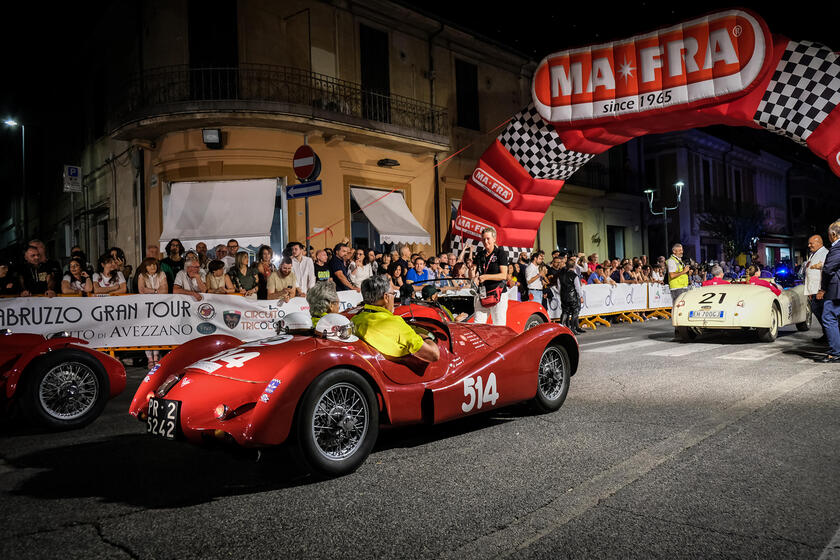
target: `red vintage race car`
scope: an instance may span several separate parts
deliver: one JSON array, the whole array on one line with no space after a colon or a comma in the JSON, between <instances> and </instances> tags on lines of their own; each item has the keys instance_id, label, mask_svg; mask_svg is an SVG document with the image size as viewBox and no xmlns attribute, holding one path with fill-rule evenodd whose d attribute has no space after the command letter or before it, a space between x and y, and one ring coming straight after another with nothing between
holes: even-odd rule
<instances>
[{"instance_id":1,"label":"red vintage race car","mask_svg":"<svg viewBox=\"0 0 840 560\"><path fill-rule=\"evenodd\" d=\"M418 312L405 318L413 329L434 335L440 351L440 360L429 364L410 356L398 359L387 358L351 333L325 336L310 328L248 343L226 335L206 336L187 343L168 354L140 385L128 411L144 422L149 433L171 439L185 439L195 443L220 440L246 447L266 447L288 443L307 469L320 475L337 476L353 471L366 459L376 441L380 425L435 424L529 400L540 413L557 410L564 401L580 357L575 337L567 328L553 323L540 324L520 335L505 326L454 323L426 316L421 312L428 304L411 304Z\"/></svg>"},{"instance_id":2,"label":"red vintage race car","mask_svg":"<svg viewBox=\"0 0 840 560\"><path fill-rule=\"evenodd\" d=\"M88 348L86 340L61 336L48 339L41 335L19 333L11 334L0 335L0 398L4 412L17 404L29 419L53 430L63 430L84 427L99 416L108 400L120 394L126 386L126 374L123 364L104 353Z\"/></svg>"}]
</instances>

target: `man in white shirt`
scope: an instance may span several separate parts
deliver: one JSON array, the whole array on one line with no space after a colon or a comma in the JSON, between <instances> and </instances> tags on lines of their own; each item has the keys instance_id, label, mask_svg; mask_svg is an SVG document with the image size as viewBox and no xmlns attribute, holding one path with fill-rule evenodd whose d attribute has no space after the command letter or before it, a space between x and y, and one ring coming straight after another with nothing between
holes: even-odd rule
<instances>
[{"instance_id":1,"label":"man in white shirt","mask_svg":"<svg viewBox=\"0 0 840 560\"><path fill-rule=\"evenodd\" d=\"M291 254L292 270L297 280L298 288L301 292L300 297L304 297L311 287L314 286L316 281L314 269L314 264L311 258L305 255L303 243L297 242L293 242L291 245Z\"/></svg>"},{"instance_id":2,"label":"man in white shirt","mask_svg":"<svg viewBox=\"0 0 840 560\"><path fill-rule=\"evenodd\" d=\"M198 301L202 300L202 295L207 289L201 274L199 261L192 259L186 261L184 270L179 271L174 280L173 294L191 295Z\"/></svg>"},{"instance_id":3,"label":"man in white shirt","mask_svg":"<svg viewBox=\"0 0 840 560\"><path fill-rule=\"evenodd\" d=\"M525 271L525 278L529 291L533 296L533 301L542 304L543 296L543 281L538 268L544 263L544 251L539 251L531 255L531 259Z\"/></svg>"},{"instance_id":4,"label":"man in white shirt","mask_svg":"<svg viewBox=\"0 0 840 560\"><path fill-rule=\"evenodd\" d=\"M819 235L812 235L808 241L808 246L810 254L803 267L805 279L804 292L810 304L813 315L822 327L822 315L824 300L816 298L816 294L820 290L822 270L828 251L824 246L822 237ZM815 340L815 342L823 343L827 341L826 335L824 334Z\"/></svg>"}]
</instances>

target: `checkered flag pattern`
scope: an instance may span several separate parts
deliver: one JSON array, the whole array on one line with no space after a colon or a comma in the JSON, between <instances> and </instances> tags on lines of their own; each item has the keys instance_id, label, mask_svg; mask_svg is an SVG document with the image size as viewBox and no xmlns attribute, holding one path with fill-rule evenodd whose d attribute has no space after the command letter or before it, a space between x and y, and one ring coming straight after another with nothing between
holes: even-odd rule
<instances>
[{"instance_id":1,"label":"checkered flag pattern","mask_svg":"<svg viewBox=\"0 0 840 560\"><path fill-rule=\"evenodd\" d=\"M509 124L497 139L514 157L533 178L543 179L566 180L595 155L567 150L551 124L543 120L532 103L531 104L522 111L514 116Z\"/></svg>"},{"instance_id":2,"label":"checkered flag pattern","mask_svg":"<svg viewBox=\"0 0 840 560\"><path fill-rule=\"evenodd\" d=\"M519 248L502 246L501 249L507 253L509 263L514 263L519 259L519 255L523 252L531 253L533 248ZM460 254L462 250L465 246L467 241L469 241L458 235L454 235L451 240L452 251L456 256ZM480 241L471 240L473 247L473 254L476 250L481 244Z\"/></svg>"},{"instance_id":3,"label":"checkered flag pattern","mask_svg":"<svg viewBox=\"0 0 840 560\"><path fill-rule=\"evenodd\" d=\"M807 139L840 101L840 66L837 55L830 49L822 45L808 41L796 42L789 42L753 119L757 124L770 131L788 137L804 146Z\"/></svg>"}]
</instances>

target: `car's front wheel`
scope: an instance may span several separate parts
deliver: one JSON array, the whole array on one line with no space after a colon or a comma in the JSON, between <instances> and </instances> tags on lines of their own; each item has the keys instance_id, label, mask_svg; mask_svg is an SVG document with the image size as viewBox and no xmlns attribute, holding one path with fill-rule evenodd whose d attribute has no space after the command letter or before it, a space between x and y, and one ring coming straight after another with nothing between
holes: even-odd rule
<instances>
[{"instance_id":1,"label":"car's front wheel","mask_svg":"<svg viewBox=\"0 0 840 560\"><path fill-rule=\"evenodd\" d=\"M773 305L770 312L770 324L769 328L762 328L758 329L758 337L761 342L774 342L777 338L779 326L779 313Z\"/></svg>"},{"instance_id":2,"label":"car's front wheel","mask_svg":"<svg viewBox=\"0 0 840 560\"><path fill-rule=\"evenodd\" d=\"M546 413L558 410L562 405L568 393L571 373L571 362L567 351L561 344L551 343L544 349L539 363L537 392L533 402L534 408L541 413Z\"/></svg>"},{"instance_id":3,"label":"car's front wheel","mask_svg":"<svg viewBox=\"0 0 840 560\"><path fill-rule=\"evenodd\" d=\"M334 369L321 374L306 390L298 406L295 423L294 450L307 469L315 474L331 477L341 476L354 471L367 458L377 440L379 425L379 413L377 401L370 384L357 372L346 369Z\"/></svg>"},{"instance_id":4,"label":"car's front wheel","mask_svg":"<svg viewBox=\"0 0 840 560\"><path fill-rule=\"evenodd\" d=\"M24 374L23 387L23 407L30 419L52 430L65 430L85 427L99 416L107 403L110 387L106 371L101 363L88 353L73 349L62 349L47 354L32 363Z\"/></svg>"}]
</instances>

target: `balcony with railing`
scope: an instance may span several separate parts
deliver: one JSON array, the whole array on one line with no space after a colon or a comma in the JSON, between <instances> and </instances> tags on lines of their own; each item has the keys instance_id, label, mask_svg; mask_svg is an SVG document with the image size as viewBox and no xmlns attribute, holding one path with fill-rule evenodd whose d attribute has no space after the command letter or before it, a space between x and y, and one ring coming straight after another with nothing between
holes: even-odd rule
<instances>
[{"instance_id":1,"label":"balcony with railing","mask_svg":"<svg viewBox=\"0 0 840 560\"><path fill-rule=\"evenodd\" d=\"M111 97L109 130L116 139L149 138L191 122L195 126L196 114L211 116L215 124L274 126L304 131L314 127L336 130L334 134L367 136L366 141L377 145L376 138L387 144L389 135L395 142L428 144L424 149L435 146L446 147L449 143L449 127L447 109L398 95L385 95L363 89L359 84L296 68L266 65L244 64L234 68L191 68L187 66L174 66L148 70L132 78Z\"/></svg>"}]
</instances>

